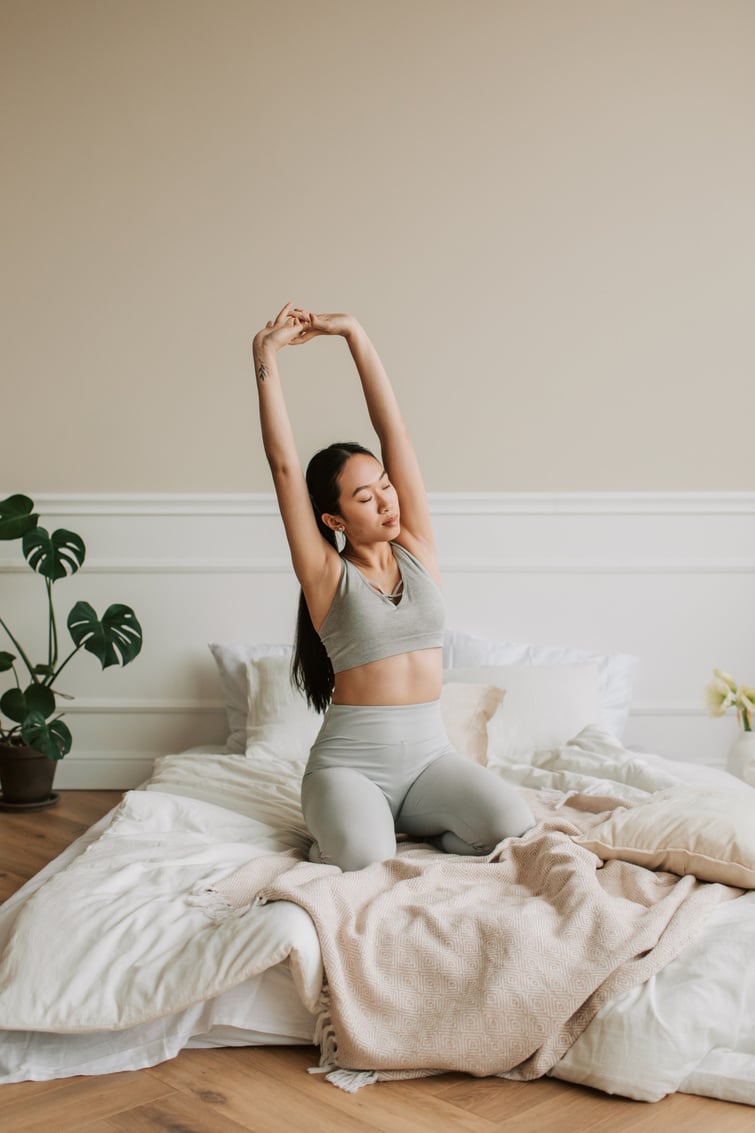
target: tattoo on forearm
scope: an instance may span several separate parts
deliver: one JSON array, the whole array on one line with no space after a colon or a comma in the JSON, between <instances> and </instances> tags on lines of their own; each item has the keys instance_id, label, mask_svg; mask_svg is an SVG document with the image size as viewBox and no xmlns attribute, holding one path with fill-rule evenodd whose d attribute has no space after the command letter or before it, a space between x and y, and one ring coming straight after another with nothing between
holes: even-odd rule
<instances>
[{"instance_id":1,"label":"tattoo on forearm","mask_svg":"<svg viewBox=\"0 0 755 1133\"><path fill-rule=\"evenodd\" d=\"M258 366L257 375L260 381L264 382L267 376L267 371L264 362L260 361Z\"/></svg>"}]
</instances>

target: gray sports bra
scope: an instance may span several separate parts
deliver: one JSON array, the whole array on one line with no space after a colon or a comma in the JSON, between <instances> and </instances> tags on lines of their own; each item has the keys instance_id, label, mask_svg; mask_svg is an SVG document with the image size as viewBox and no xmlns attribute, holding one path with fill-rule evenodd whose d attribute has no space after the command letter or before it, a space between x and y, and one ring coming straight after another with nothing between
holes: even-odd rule
<instances>
[{"instance_id":1,"label":"gray sports bra","mask_svg":"<svg viewBox=\"0 0 755 1133\"><path fill-rule=\"evenodd\" d=\"M441 591L430 574L409 551L393 542L391 546L400 571L403 585L398 602L374 588L354 565L346 559L342 559L342 571L336 595L318 631L336 673L388 657L417 650L442 647L445 612Z\"/></svg>"}]
</instances>

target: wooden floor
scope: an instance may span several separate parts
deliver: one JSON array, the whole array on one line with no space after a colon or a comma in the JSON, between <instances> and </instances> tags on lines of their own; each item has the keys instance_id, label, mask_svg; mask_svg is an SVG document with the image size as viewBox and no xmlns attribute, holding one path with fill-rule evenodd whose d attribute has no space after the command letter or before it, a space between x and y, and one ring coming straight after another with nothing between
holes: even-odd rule
<instances>
[{"instance_id":1,"label":"wooden floor","mask_svg":"<svg viewBox=\"0 0 755 1133\"><path fill-rule=\"evenodd\" d=\"M633 1102L549 1079L518 1083L453 1074L407 1082L381 1083L350 1096L305 1070L318 1061L315 1047L280 1047L185 1051L178 1058L148 1070L40 1083L29 1082L0 1086L0 1131L33 1133L153 1133L287 1133L294 1130L315 1133L566 1133L751 1133L755 1128L755 1109L677 1093L656 1104ZM10 895L120 799L118 791L64 791L57 807L29 814L0 813L0 901Z\"/></svg>"}]
</instances>

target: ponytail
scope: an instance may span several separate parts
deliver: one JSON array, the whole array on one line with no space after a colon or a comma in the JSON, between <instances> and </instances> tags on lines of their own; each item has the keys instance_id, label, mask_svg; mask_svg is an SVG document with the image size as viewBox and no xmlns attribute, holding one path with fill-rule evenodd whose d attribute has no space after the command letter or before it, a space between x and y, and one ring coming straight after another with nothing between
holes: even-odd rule
<instances>
[{"instance_id":1,"label":"ponytail","mask_svg":"<svg viewBox=\"0 0 755 1133\"><path fill-rule=\"evenodd\" d=\"M292 678L296 687L305 694L308 704L319 713L323 713L331 701L334 684L334 674L332 664L323 643L314 628L303 591L300 589L299 595L295 642L292 664ZM328 542L337 550L336 536L334 531L323 524L319 515L316 515L319 529Z\"/></svg>"},{"instance_id":2,"label":"ponytail","mask_svg":"<svg viewBox=\"0 0 755 1133\"><path fill-rule=\"evenodd\" d=\"M291 675L294 685L303 692L309 705L320 713L324 712L332 698L335 678L332 663L318 634L314 628L304 594L300 589ZM355 454L373 455L369 450L353 442L334 444L314 455L307 468L306 479L318 529L325 540L337 551L338 547L335 531L322 522L322 514L339 514L340 487L338 482L341 472L349 457Z\"/></svg>"}]
</instances>

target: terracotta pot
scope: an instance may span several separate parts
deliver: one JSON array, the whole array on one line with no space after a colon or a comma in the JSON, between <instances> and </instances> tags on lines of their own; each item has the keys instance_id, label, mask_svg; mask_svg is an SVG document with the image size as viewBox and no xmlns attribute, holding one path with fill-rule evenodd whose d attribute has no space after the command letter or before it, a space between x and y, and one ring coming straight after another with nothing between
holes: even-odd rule
<instances>
[{"instance_id":1,"label":"terracotta pot","mask_svg":"<svg viewBox=\"0 0 755 1133\"><path fill-rule=\"evenodd\" d=\"M29 747L11 744L0 744L0 787L2 787L2 802L14 806L37 805L50 799L52 795L52 787L57 764L42 754Z\"/></svg>"}]
</instances>

